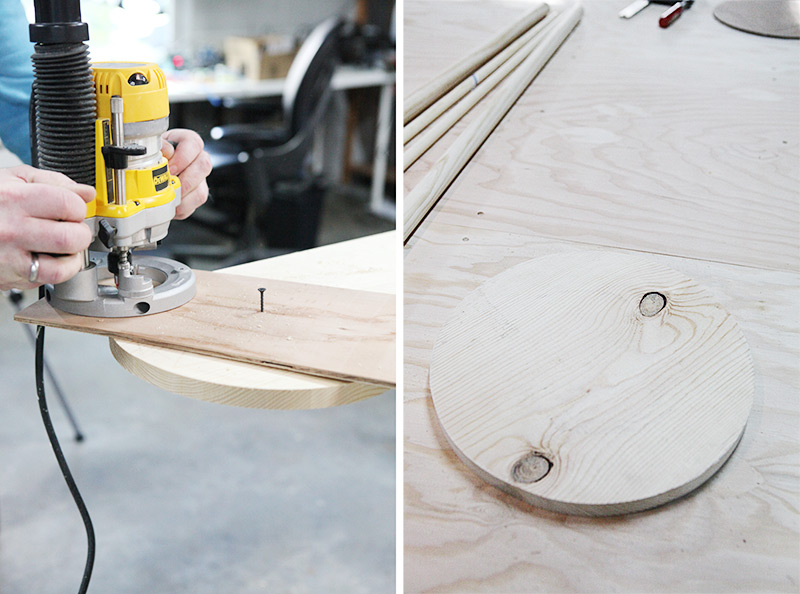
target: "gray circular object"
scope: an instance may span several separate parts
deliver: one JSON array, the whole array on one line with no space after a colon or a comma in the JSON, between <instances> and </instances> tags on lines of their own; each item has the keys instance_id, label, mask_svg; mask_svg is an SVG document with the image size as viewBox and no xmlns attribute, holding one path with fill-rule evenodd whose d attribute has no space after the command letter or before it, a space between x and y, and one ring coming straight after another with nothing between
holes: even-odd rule
<instances>
[{"instance_id":1,"label":"gray circular object","mask_svg":"<svg viewBox=\"0 0 800 594\"><path fill-rule=\"evenodd\" d=\"M722 23L735 29L754 34L771 37L795 39L800 39L800 0L732 0L722 3L714 9L714 16Z\"/></svg>"}]
</instances>

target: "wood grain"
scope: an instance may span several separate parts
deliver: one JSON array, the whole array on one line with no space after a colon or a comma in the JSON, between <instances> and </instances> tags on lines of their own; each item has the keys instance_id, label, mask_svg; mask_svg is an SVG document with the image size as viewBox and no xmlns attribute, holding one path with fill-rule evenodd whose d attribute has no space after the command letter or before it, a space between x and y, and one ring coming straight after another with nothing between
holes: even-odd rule
<instances>
[{"instance_id":1,"label":"wood grain","mask_svg":"<svg viewBox=\"0 0 800 594\"><path fill-rule=\"evenodd\" d=\"M510 0L487 2L483 0L412 0L404 3L402 11L403 35L403 56L404 62L402 91L405 99L429 82L437 73L450 67L476 48L486 43L499 31L507 29L522 18L531 8L530 3Z\"/></svg>"},{"instance_id":2,"label":"wood grain","mask_svg":"<svg viewBox=\"0 0 800 594\"><path fill-rule=\"evenodd\" d=\"M475 120L458 138L415 187L406 195L404 203L404 238L407 240L432 207L478 149L558 48L579 22L583 12L581 4L574 4L558 15L550 31L545 34L540 43L525 59L514 72L498 87L496 95L486 105L479 119Z\"/></svg>"},{"instance_id":3,"label":"wood grain","mask_svg":"<svg viewBox=\"0 0 800 594\"><path fill-rule=\"evenodd\" d=\"M536 80L535 93L525 93L462 172L408 242L405 255L404 360L405 587L407 592L654 592L797 592L800 581L800 453L797 437L800 432L800 311L800 167L800 67L792 42L746 35L719 25L712 16L713 4L698 3L665 34L616 16L621 4L587 1L584 20ZM651 252L654 260L697 280L737 319L752 353L755 370L754 406L742 440L728 463L698 491L657 509L623 517L585 518L544 511L498 490L470 471L450 448L435 416L428 388L429 357L438 332L460 301L484 281L525 260L593 246L619 253ZM438 35L406 29L406 80L421 79L436 70L424 60L457 43L457 25L472 33L499 4L486 3L483 10L454 2L452 19L441 16ZM471 113L405 173L404 187L412 188L467 124ZM418 16L429 2L406 1L406 10Z\"/></svg>"},{"instance_id":4,"label":"wood grain","mask_svg":"<svg viewBox=\"0 0 800 594\"><path fill-rule=\"evenodd\" d=\"M489 279L518 264L550 254L566 255L587 249L583 244L446 223L444 214L425 228L405 251L404 380L405 587L407 592L670 592L796 592L800 577L800 490L798 486L800 414L800 370L800 324L796 305L800 298L800 274L656 255L646 256L699 282L736 318L750 348L756 372L754 406L744 435L734 454L714 478L690 495L654 510L617 518L582 518L542 510L496 489L470 470L451 449L436 417L428 382L432 350L440 330L466 296Z\"/></svg>"},{"instance_id":5,"label":"wood grain","mask_svg":"<svg viewBox=\"0 0 800 594\"><path fill-rule=\"evenodd\" d=\"M354 382L346 382L220 359L214 357L149 346L111 338L109 342L113 356L128 371L163 389L197 399L228 405L253 408L309 409L344 405L382 393L385 388ZM231 267L222 271L260 279L275 279L395 295L395 278L396 232L387 232Z\"/></svg>"},{"instance_id":6,"label":"wood grain","mask_svg":"<svg viewBox=\"0 0 800 594\"><path fill-rule=\"evenodd\" d=\"M545 33L549 30L558 13L552 10L543 20L517 41L524 42L518 46L514 43L505 50L515 49L510 55L504 56L501 64L486 64L493 67L487 74L479 72L475 74L475 82L467 81L458 86L406 126L410 134L416 134L417 122L421 126L431 125L405 145L403 153L404 170L408 168L458 121L476 105L523 61L541 42Z\"/></svg>"},{"instance_id":7,"label":"wood grain","mask_svg":"<svg viewBox=\"0 0 800 594\"><path fill-rule=\"evenodd\" d=\"M446 211L455 215L458 224L539 236L765 268L800 271L800 201L796 190L800 185L800 111L800 74L795 43L789 41L741 34L714 21L711 5L696 3L680 22L683 39L654 35L648 28L620 18L601 2L585 3L586 17L495 130L427 218ZM426 174L450 138L444 138L405 174L404 185L410 189Z\"/></svg>"},{"instance_id":8,"label":"wood grain","mask_svg":"<svg viewBox=\"0 0 800 594\"><path fill-rule=\"evenodd\" d=\"M430 384L435 410L450 443L470 467L491 483L516 496L551 511L598 516L642 511L680 497L703 483L725 462L742 435L753 400L753 365L746 342L734 319L705 289L686 276L641 256L589 251L545 256L517 265L484 283L461 302L438 336L431 359ZM659 306L649 310L641 305L646 294L660 294Z\"/></svg>"},{"instance_id":9,"label":"wood grain","mask_svg":"<svg viewBox=\"0 0 800 594\"><path fill-rule=\"evenodd\" d=\"M404 123L407 123L496 54L535 24L545 17L549 9L548 5L543 3L538 5L508 28L499 32L487 42L475 49L455 64L436 74L423 87L418 89L405 98L403 103L404 113Z\"/></svg>"},{"instance_id":10,"label":"wood grain","mask_svg":"<svg viewBox=\"0 0 800 594\"><path fill-rule=\"evenodd\" d=\"M526 3L499 0L488 2L480 0L411 0L404 3L403 92L405 97L426 82L440 70L448 65L456 62L476 45L489 39L492 32L506 28L524 15L528 8ZM481 115L480 110L474 109L468 113L401 176L406 193L412 189L466 128ZM496 87L483 101L489 101L498 92Z\"/></svg>"},{"instance_id":11,"label":"wood grain","mask_svg":"<svg viewBox=\"0 0 800 594\"><path fill-rule=\"evenodd\" d=\"M110 349L116 360L129 372L167 391L205 401L231 406L265 409L317 409L348 404L384 393L384 387L361 383L336 380L219 358L113 339L109 339Z\"/></svg>"},{"instance_id":12,"label":"wood grain","mask_svg":"<svg viewBox=\"0 0 800 594\"><path fill-rule=\"evenodd\" d=\"M548 23L552 22L556 15L556 11L550 10L545 18L541 20L476 71L468 78L457 85L408 123L403 130L404 143L408 144L411 140L465 96L469 94L478 93L482 97L502 79L490 76L495 72L533 39L541 34Z\"/></svg>"},{"instance_id":13,"label":"wood grain","mask_svg":"<svg viewBox=\"0 0 800 594\"><path fill-rule=\"evenodd\" d=\"M382 294L272 280L268 282L235 275L196 271L197 295L191 302L172 311L135 318L103 319L79 316L57 311L43 299L14 316L19 321L129 339L144 344L169 347L185 351L349 381L358 381L388 387L394 386L395 364L395 306L393 297ZM265 286L265 312L260 312L258 289Z\"/></svg>"}]
</instances>

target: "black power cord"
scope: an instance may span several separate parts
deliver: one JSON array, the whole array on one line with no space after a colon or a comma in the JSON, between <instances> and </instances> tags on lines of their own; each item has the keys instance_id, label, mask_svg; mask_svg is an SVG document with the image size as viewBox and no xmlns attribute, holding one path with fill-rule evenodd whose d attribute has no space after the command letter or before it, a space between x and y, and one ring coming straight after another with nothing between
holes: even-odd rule
<instances>
[{"instance_id":1,"label":"black power cord","mask_svg":"<svg viewBox=\"0 0 800 594\"><path fill-rule=\"evenodd\" d=\"M35 365L35 377L38 400L41 414L46 431L57 461L69 490L78 508L86 530L87 538L87 557L83 577L78 594L86 594L92 572L95 555L95 537L91 518L66 461L51 420L45 395L44 376L44 348L45 328L37 325L36 332ZM44 296L43 286L40 290L40 298Z\"/></svg>"},{"instance_id":2,"label":"black power cord","mask_svg":"<svg viewBox=\"0 0 800 594\"><path fill-rule=\"evenodd\" d=\"M33 166L64 173L77 182L94 185L94 129L96 116L95 97L88 48L84 42L89 40L87 24L81 21L80 0L34 0L35 23L29 26L30 41L35 44L32 56L34 75L30 106L31 149ZM37 325L35 363L36 387L41 414L47 434L59 466L86 528L88 545L87 558L79 594L85 594L88 588L95 558L95 538L91 519L63 454L51 420L45 396L44 375L44 327ZM40 287L39 298L45 297L45 289Z\"/></svg>"}]
</instances>

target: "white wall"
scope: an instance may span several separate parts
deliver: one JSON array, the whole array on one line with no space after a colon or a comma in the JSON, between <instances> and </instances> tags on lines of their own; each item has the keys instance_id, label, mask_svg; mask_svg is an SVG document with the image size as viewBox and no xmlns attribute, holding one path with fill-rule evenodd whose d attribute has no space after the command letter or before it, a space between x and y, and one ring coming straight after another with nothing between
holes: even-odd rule
<instances>
[{"instance_id":1,"label":"white wall","mask_svg":"<svg viewBox=\"0 0 800 594\"><path fill-rule=\"evenodd\" d=\"M125 60L135 56L139 60L150 60L166 64L169 53L178 52L192 57L199 49L210 47L221 51L225 37L230 35L253 36L276 33L305 36L316 24L333 15L354 17L356 0L156 0L172 18L170 25L153 29L152 25L171 21L166 15L159 15L146 21L149 25L147 35L143 36L140 20L133 19L137 9L146 3L136 0L128 0L126 10L119 9L117 0L84 0L81 4L83 20L89 24L93 60ZM33 0L21 0L29 15L29 19L33 21ZM148 6L157 2L150 0Z\"/></svg>"},{"instance_id":2,"label":"white wall","mask_svg":"<svg viewBox=\"0 0 800 594\"><path fill-rule=\"evenodd\" d=\"M95 61L153 61L163 65L167 63L173 43L173 27L171 17L173 13L173 0L126 0L125 8L119 7L119 0L81 0L81 19L89 25L89 43L91 59ZM21 0L30 22L34 22L34 0Z\"/></svg>"},{"instance_id":3,"label":"white wall","mask_svg":"<svg viewBox=\"0 0 800 594\"><path fill-rule=\"evenodd\" d=\"M229 35L254 36L270 33L295 34L305 34L316 24L329 17L337 14L352 17L354 13L355 0L233 0L226 2L218 0L175 0L175 44L177 51L192 52L207 46L221 48L224 38Z\"/></svg>"}]
</instances>

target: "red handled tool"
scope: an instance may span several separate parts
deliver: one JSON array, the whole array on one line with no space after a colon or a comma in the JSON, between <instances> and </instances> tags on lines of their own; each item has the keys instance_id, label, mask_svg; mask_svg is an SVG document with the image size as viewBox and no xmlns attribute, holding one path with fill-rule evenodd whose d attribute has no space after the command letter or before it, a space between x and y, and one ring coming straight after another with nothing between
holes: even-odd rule
<instances>
[{"instance_id":1,"label":"red handled tool","mask_svg":"<svg viewBox=\"0 0 800 594\"><path fill-rule=\"evenodd\" d=\"M667 28L676 20L680 17L684 10L688 10L693 3L693 0L684 0L676 3L661 15L659 19L659 26L662 28Z\"/></svg>"}]
</instances>

